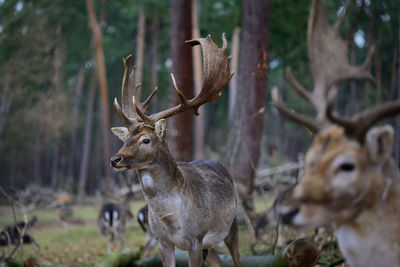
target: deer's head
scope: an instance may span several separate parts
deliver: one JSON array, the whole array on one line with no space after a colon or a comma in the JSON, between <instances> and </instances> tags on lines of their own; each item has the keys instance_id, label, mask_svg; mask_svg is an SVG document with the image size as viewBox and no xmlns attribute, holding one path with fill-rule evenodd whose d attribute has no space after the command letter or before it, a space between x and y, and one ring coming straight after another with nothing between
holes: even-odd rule
<instances>
[{"instance_id":1,"label":"deer's head","mask_svg":"<svg viewBox=\"0 0 400 267\"><path fill-rule=\"evenodd\" d=\"M180 100L180 104L163 111L147 116L145 111L158 88L155 88L148 98L142 103L136 103L138 90L141 85L133 86L133 71L129 74L129 61L132 56L128 56L124 61L125 70L122 85L122 109L115 98L114 107L116 112L122 120L127 124L129 128L123 127L118 127L112 128L113 133L124 143L122 147L116 155L111 158L111 166L116 170L139 169L147 168L154 163L156 158L161 151L167 149L164 138L166 131L166 123L165 118L170 117L190 109L193 109L195 115L199 115L198 110L200 106L208 102L218 99L221 95L222 91L232 77L229 70L229 63L230 59L226 55L227 42L224 33L222 37L223 43L222 48L218 48L216 44L212 41L211 37L203 38L187 41L192 46L200 44L203 52L203 71L204 75L202 88L198 96L190 100L186 99L176 84L174 76L171 74L172 81L177 94Z\"/></svg>"},{"instance_id":2,"label":"deer's head","mask_svg":"<svg viewBox=\"0 0 400 267\"><path fill-rule=\"evenodd\" d=\"M366 110L349 119L337 117L332 110L337 91L336 84L341 81L352 79L372 79L369 70L373 48L372 46L363 65L356 67L348 64L348 44L340 36L340 27L343 22L345 7L335 26L331 26L327 21L324 0L313 0L308 28L308 46L314 82L314 88L312 92L307 90L297 82L287 69L287 78L296 91L312 105L317 114L316 118L310 118L292 111L281 102L276 89L272 93L274 104L280 112L296 122L302 125L314 134L314 141L305 158L305 166L304 175L288 196L287 200L278 207L278 211L284 223L303 228L312 228L334 222L342 223L355 217L366 205L370 205L377 196L382 193L380 189L386 181L383 177L384 165L390 157L393 141L393 130L390 126L372 127L376 122L386 117L400 112L400 101L386 103L380 106Z\"/></svg>"},{"instance_id":3,"label":"deer's head","mask_svg":"<svg viewBox=\"0 0 400 267\"><path fill-rule=\"evenodd\" d=\"M129 129L125 127L116 127L112 128L113 133L124 143L122 147L117 154L114 155L111 159L111 166L116 170L121 171L129 169L140 169L149 167L154 161L154 157L157 155L156 152L161 150L164 144L164 140L166 129L166 122L164 118L156 122L155 127L151 127L143 123L139 123Z\"/></svg>"},{"instance_id":4,"label":"deer's head","mask_svg":"<svg viewBox=\"0 0 400 267\"><path fill-rule=\"evenodd\" d=\"M382 178L384 165L389 158L392 150L393 136L393 130L391 126L384 126L372 128L367 132L364 142L360 142L346 135L344 127L334 125L323 130L315 136L314 141L305 158L305 172L299 183L293 190L286 202L278 208L283 222L302 228L313 228L335 222L341 223L352 219L367 205L371 205L375 199L379 198L382 192L378 190L386 181Z\"/></svg>"}]
</instances>

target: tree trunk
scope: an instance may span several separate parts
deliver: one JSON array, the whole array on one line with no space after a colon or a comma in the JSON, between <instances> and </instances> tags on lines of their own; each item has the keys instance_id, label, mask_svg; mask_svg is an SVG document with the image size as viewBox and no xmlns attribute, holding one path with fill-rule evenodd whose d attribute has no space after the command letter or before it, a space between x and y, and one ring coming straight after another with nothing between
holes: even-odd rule
<instances>
[{"instance_id":1,"label":"tree trunk","mask_svg":"<svg viewBox=\"0 0 400 267\"><path fill-rule=\"evenodd\" d=\"M61 126L57 129L58 133L56 137L55 146L53 153L52 170L52 190L57 191L60 184L61 168L62 139L63 133L63 127ZM56 95L60 95L62 90L62 82L63 78L62 77L61 70L63 62L63 54L60 47L56 47L54 55L54 71L53 82L55 89ZM61 119L63 111L61 106L57 106L55 111L57 119ZM61 26L58 26L56 31L58 36L61 30Z\"/></svg>"},{"instance_id":2,"label":"tree trunk","mask_svg":"<svg viewBox=\"0 0 400 267\"><path fill-rule=\"evenodd\" d=\"M400 166L400 154L399 150L400 146L400 138L398 134L397 134L395 138L394 148L395 154L395 158L397 166ZM399 99L400 93L400 66L398 66L397 71L397 78L396 78L394 83L396 87L396 99ZM399 116L395 116L395 132L399 133L400 129L400 120ZM399 64L400 62L400 21L399 21L398 36L398 52L397 54ZM399 18L400 20L400 18L400 14L399 13Z\"/></svg>"},{"instance_id":3,"label":"tree trunk","mask_svg":"<svg viewBox=\"0 0 400 267\"><path fill-rule=\"evenodd\" d=\"M93 118L93 108L94 106L96 89L95 84L95 75L90 84L88 100L85 120L84 135L81 158L81 164L79 176L78 189L78 203L82 203L84 196L85 196L88 172L89 162L89 157L91 145L92 128Z\"/></svg>"},{"instance_id":4,"label":"tree trunk","mask_svg":"<svg viewBox=\"0 0 400 267\"><path fill-rule=\"evenodd\" d=\"M42 136L38 135L37 137L36 135L35 146L35 150L36 154L34 162L34 169L35 183L38 185L44 185L43 176L43 158L42 160L43 155L42 140Z\"/></svg>"},{"instance_id":5,"label":"tree trunk","mask_svg":"<svg viewBox=\"0 0 400 267\"><path fill-rule=\"evenodd\" d=\"M159 23L158 19L152 17L150 26L151 30L151 42L150 53L151 63L150 61L151 69L151 88L153 88L157 87L158 83L158 50L159 28ZM156 95L153 99L151 106L151 109L152 113L156 113L158 109L158 96Z\"/></svg>"},{"instance_id":6,"label":"tree trunk","mask_svg":"<svg viewBox=\"0 0 400 267\"><path fill-rule=\"evenodd\" d=\"M86 69L83 65L78 73L77 80L75 88L75 92L74 101L71 119L71 129L69 147L69 161L67 171L67 178L70 187L74 181L75 160L77 143L77 131L79 120L79 107L81 102L82 94L82 90L84 85Z\"/></svg>"},{"instance_id":7,"label":"tree trunk","mask_svg":"<svg viewBox=\"0 0 400 267\"><path fill-rule=\"evenodd\" d=\"M206 110L204 106L199 108L200 115L195 117L194 124L194 159L204 159L205 153L205 120ZM201 46L195 46L192 51L193 55L194 86L195 95L198 95L200 93L202 84L202 69ZM192 39L200 38L200 31L198 23L198 15L197 0L192 0Z\"/></svg>"},{"instance_id":8,"label":"tree trunk","mask_svg":"<svg viewBox=\"0 0 400 267\"><path fill-rule=\"evenodd\" d=\"M2 134L5 128L7 120L7 116L11 106L12 100L12 96L10 93L9 87L10 83L8 79L7 78L3 81L2 92L0 102L0 135Z\"/></svg>"},{"instance_id":9,"label":"tree trunk","mask_svg":"<svg viewBox=\"0 0 400 267\"><path fill-rule=\"evenodd\" d=\"M108 89L107 82L105 61L102 42L102 35L100 27L97 20L94 7L93 0L86 0L86 6L92 32L95 45L96 66L97 70L97 76L99 80L101 101L101 107L103 123L103 127L102 134L104 143L103 144L105 155L105 161L107 181L106 184L106 190L109 189L111 182L112 174L111 169L108 165L109 160L111 157L111 142L110 119L108 97Z\"/></svg>"},{"instance_id":10,"label":"tree trunk","mask_svg":"<svg viewBox=\"0 0 400 267\"><path fill-rule=\"evenodd\" d=\"M233 115L234 113L236 96L237 92L238 82L237 83L238 77L238 65L239 61L240 39L240 27L236 27L234 30L232 38L231 51L232 60L231 61L231 73L234 73L229 85L229 122L232 123L234 119Z\"/></svg>"},{"instance_id":11,"label":"tree trunk","mask_svg":"<svg viewBox=\"0 0 400 267\"><path fill-rule=\"evenodd\" d=\"M269 30L269 1L243 1L242 39L240 44L241 52L239 71L238 84L239 89L236 96L236 100L234 116L235 120L231 126L228 143L227 152L227 163L235 179L239 183L238 190L239 196L246 211L253 211L253 202L252 198L254 183L255 170L258 164L260 149L260 142L263 128L264 116L258 113L265 105L265 101L267 81L268 60Z\"/></svg>"},{"instance_id":12,"label":"tree trunk","mask_svg":"<svg viewBox=\"0 0 400 267\"><path fill-rule=\"evenodd\" d=\"M192 52L192 48L183 41L190 40L192 35L191 16L191 1L171 0L171 48L172 72L175 76L177 85L187 99L193 98L193 73ZM172 153L177 161L189 161L192 159L193 129L193 110L189 110L169 119L170 126L169 127L169 142ZM178 98L173 87L171 93L174 99L172 103L174 105L180 104L179 98Z\"/></svg>"},{"instance_id":13,"label":"tree trunk","mask_svg":"<svg viewBox=\"0 0 400 267\"><path fill-rule=\"evenodd\" d=\"M145 20L146 18L142 7L139 8L138 27L137 35L136 52L136 63L135 80L135 84L137 84L142 83L143 77L144 54L145 32ZM139 89L138 94L139 99L140 99L141 93L141 89L140 91Z\"/></svg>"}]
</instances>

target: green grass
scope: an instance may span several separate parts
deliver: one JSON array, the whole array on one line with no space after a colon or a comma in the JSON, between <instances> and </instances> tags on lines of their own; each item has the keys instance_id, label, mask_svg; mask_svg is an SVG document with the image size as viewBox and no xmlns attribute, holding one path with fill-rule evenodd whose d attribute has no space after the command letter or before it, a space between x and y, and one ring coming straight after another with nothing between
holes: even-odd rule
<instances>
[{"instance_id":1,"label":"green grass","mask_svg":"<svg viewBox=\"0 0 400 267\"><path fill-rule=\"evenodd\" d=\"M38 222L29 232L40 246L39 250L35 253L32 245L24 245L22 257L26 258L31 255L35 255L41 264L52 263L70 265L90 265L97 261L106 254L107 247L106 238L100 234L96 223L100 206L85 206L81 207L75 206L73 208L75 218L79 218L84 221L84 225L68 225L62 224L58 218L58 210L41 210L32 212L28 215L29 219L36 215ZM126 239L125 245L129 247L145 245L145 235L138 224L135 218L127 222L125 235ZM6 207L1 207L0 224L1 227L13 223L12 210ZM137 201L132 204L131 208L132 212L136 215L139 209L145 205L145 201ZM0 248L0 253L5 252L8 248ZM14 255L20 257L20 251ZM21 215L16 218L22 220Z\"/></svg>"},{"instance_id":2,"label":"green grass","mask_svg":"<svg viewBox=\"0 0 400 267\"><path fill-rule=\"evenodd\" d=\"M35 252L32 245L23 245L23 253L17 252L14 256L18 258L21 257L25 259L32 255L37 259L40 264L61 264L71 266L90 266L97 262L106 255L107 249L106 238L100 234L96 224L100 205L85 206L73 206L74 218L79 218L84 221L84 225L63 225L58 218L58 210L43 210L35 211L29 214L29 219L36 215L39 221L29 232L40 246L39 250ZM269 255L271 252L272 244L275 238L275 234L274 229L265 233L261 241L256 241L246 224L243 223L239 225L240 255ZM135 217L134 219L127 222L125 236L125 246L129 248L136 246L143 246L146 240L145 233L141 230L136 217L138 210L145 205L144 199L140 201L134 201L131 205L131 210ZM11 209L7 207L0 207L0 227L13 223L13 219ZM271 206L273 199L269 198L263 199L257 198L255 202L255 208L257 212L265 211L267 207ZM332 253L338 249L329 248L325 251L329 254L322 256L330 262L338 257ZM219 252L228 253L224 246L219 248ZM8 249L0 248L0 255ZM159 249L154 249L153 254L157 253ZM23 220L20 216L17 220Z\"/></svg>"}]
</instances>

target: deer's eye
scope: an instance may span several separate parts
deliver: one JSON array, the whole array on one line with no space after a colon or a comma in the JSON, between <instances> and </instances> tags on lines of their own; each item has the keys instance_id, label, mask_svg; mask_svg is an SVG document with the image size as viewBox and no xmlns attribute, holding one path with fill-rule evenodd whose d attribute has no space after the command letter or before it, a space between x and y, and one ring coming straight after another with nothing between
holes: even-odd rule
<instances>
[{"instance_id":1,"label":"deer's eye","mask_svg":"<svg viewBox=\"0 0 400 267\"><path fill-rule=\"evenodd\" d=\"M355 166L353 163L344 163L340 165L340 170L342 171L349 172L353 170L354 170Z\"/></svg>"},{"instance_id":2,"label":"deer's eye","mask_svg":"<svg viewBox=\"0 0 400 267\"><path fill-rule=\"evenodd\" d=\"M150 143L150 139L146 138L147 139L143 139L143 143L145 144L149 144Z\"/></svg>"}]
</instances>

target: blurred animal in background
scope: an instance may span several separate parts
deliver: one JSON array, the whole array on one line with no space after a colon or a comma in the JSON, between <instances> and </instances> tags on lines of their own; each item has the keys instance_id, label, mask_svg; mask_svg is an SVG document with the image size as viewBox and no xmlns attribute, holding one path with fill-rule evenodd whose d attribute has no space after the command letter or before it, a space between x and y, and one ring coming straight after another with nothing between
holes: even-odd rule
<instances>
[{"instance_id":1,"label":"blurred animal in background","mask_svg":"<svg viewBox=\"0 0 400 267\"><path fill-rule=\"evenodd\" d=\"M125 235L125 225L128 214L127 209L123 204L110 203L104 204L101 209L98 217L97 224L100 231L107 239L107 251L116 250L117 248L117 244L119 243L118 249L120 250L124 247Z\"/></svg>"},{"instance_id":2,"label":"blurred animal in background","mask_svg":"<svg viewBox=\"0 0 400 267\"><path fill-rule=\"evenodd\" d=\"M23 221L15 223L17 224L9 225L5 226L3 230L0 233L0 246L7 246L11 244L17 244L21 238L21 233L26 226L25 232L22 236L22 243L25 244L34 244L38 246L38 245L35 241L32 236L26 233L37 221L37 217L35 215L27 224Z\"/></svg>"},{"instance_id":3,"label":"blurred animal in background","mask_svg":"<svg viewBox=\"0 0 400 267\"><path fill-rule=\"evenodd\" d=\"M82 225L85 223L82 219L74 217L72 205L72 199L69 194L65 192L62 192L57 194L55 199L50 205L51 208L55 208L59 209L59 218L62 224L66 227L71 224L74 225Z\"/></svg>"},{"instance_id":4,"label":"blurred animal in background","mask_svg":"<svg viewBox=\"0 0 400 267\"><path fill-rule=\"evenodd\" d=\"M143 249L141 254L141 258L145 258L149 257L150 254L157 244L157 241L151 231L148 219L148 205L147 205L142 208L138 211L137 218L138 222L142 229L146 234L146 243Z\"/></svg>"},{"instance_id":5,"label":"blurred animal in background","mask_svg":"<svg viewBox=\"0 0 400 267\"><path fill-rule=\"evenodd\" d=\"M300 237L304 237L304 234L293 229L285 225L280 223L279 217L275 211L276 207L285 200L288 194L293 187L290 188L279 193L275 199L272 207L263 212L254 214L251 219L254 229L255 237L259 240L263 239L264 235L269 232L270 233L274 232L277 236L277 246L285 246L290 242Z\"/></svg>"},{"instance_id":6,"label":"blurred animal in background","mask_svg":"<svg viewBox=\"0 0 400 267\"><path fill-rule=\"evenodd\" d=\"M345 5L338 17L338 21L333 27L328 21L325 0L313 0L308 27L308 48L314 82L314 91L308 91L288 72L289 81L299 94L311 104L317 114L314 119L290 110L281 101L276 90L273 90L273 101L278 110L286 116L303 126L314 134L314 140L305 157L304 174L296 186L287 197L285 201L278 206L277 210L283 222L296 228L304 230L327 225L333 226L340 250L346 261L346 266L357 267L378 266L383 267L400 266L400 215L399 211L400 201L400 174L396 162L391 158L394 142L394 131L392 126L388 125L372 127L378 122L400 113L400 100L387 102L360 112L350 118L340 117L334 110L339 83L345 80L373 79L370 68L374 46L370 44L366 59L361 66L353 66L348 61L348 41L341 39L341 28L348 5Z\"/></svg>"}]
</instances>

